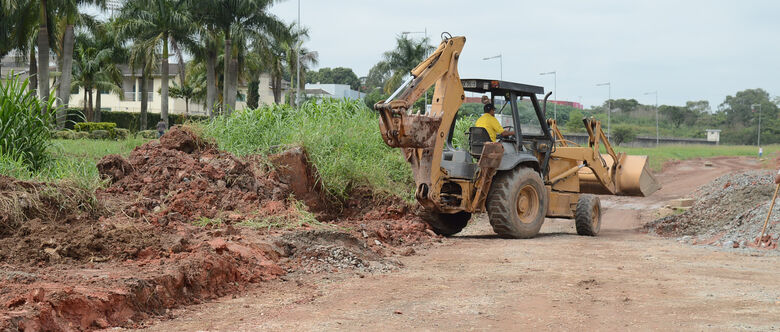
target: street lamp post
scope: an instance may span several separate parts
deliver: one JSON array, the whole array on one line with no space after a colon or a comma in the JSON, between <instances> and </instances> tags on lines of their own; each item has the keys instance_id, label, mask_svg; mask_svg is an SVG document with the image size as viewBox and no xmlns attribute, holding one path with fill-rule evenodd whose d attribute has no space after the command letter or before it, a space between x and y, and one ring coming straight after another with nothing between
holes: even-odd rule
<instances>
[{"instance_id":1,"label":"street lamp post","mask_svg":"<svg viewBox=\"0 0 780 332\"><path fill-rule=\"evenodd\" d=\"M548 72L540 73L540 75L548 75L552 74L554 77L554 96L555 100L554 107L554 118L557 122L557 105L558 101L557 96L557 71L552 71Z\"/></svg>"},{"instance_id":2,"label":"street lamp post","mask_svg":"<svg viewBox=\"0 0 780 332\"><path fill-rule=\"evenodd\" d=\"M751 109L754 113L755 106L758 106L759 110L758 124L757 143L757 147L758 145L760 151L761 147L760 143L761 131L761 104L753 104L751 105Z\"/></svg>"},{"instance_id":3,"label":"street lamp post","mask_svg":"<svg viewBox=\"0 0 780 332\"><path fill-rule=\"evenodd\" d=\"M426 28L425 26L424 31L405 31L401 32L402 35L415 34L423 33L426 39L427 39L427 26ZM428 94L427 93L428 89L425 90L424 101L424 105L425 109L423 110L425 114L428 110L427 98ZM427 51L426 52L425 56L427 57L428 56Z\"/></svg>"},{"instance_id":4,"label":"street lamp post","mask_svg":"<svg viewBox=\"0 0 780 332\"><path fill-rule=\"evenodd\" d=\"M656 91L643 93L645 94L643 95L651 95L651 94L655 95L655 107L656 127L656 147L658 147L659 143L659 125L658 104L658 93L656 89Z\"/></svg>"},{"instance_id":5,"label":"street lamp post","mask_svg":"<svg viewBox=\"0 0 780 332\"><path fill-rule=\"evenodd\" d=\"M602 83L595 85L598 86L607 86L608 88L608 108L607 112L608 116L607 135L608 140L611 139L610 133L611 119L611 82L605 82L607 83Z\"/></svg>"},{"instance_id":6,"label":"street lamp post","mask_svg":"<svg viewBox=\"0 0 780 332\"><path fill-rule=\"evenodd\" d=\"M495 56L487 57L483 58L483 60L489 60L498 58L500 62L500 79L503 80L503 65L502 54L499 54Z\"/></svg>"}]
</instances>

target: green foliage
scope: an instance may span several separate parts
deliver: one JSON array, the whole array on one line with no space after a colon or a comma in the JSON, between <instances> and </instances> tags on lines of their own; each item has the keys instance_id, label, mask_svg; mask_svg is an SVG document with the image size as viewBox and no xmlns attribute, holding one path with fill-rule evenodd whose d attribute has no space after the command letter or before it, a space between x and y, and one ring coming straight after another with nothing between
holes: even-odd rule
<instances>
[{"instance_id":1,"label":"green foliage","mask_svg":"<svg viewBox=\"0 0 780 332\"><path fill-rule=\"evenodd\" d=\"M50 156L47 150L49 146L50 131L53 127L53 117L54 111L53 106L54 98L50 97L48 101L42 101L38 99L34 92L28 89L29 80L22 81L16 76L12 74L4 81L0 81L0 154L14 161L19 161L34 170L41 168L49 161Z\"/></svg>"},{"instance_id":2,"label":"green foliage","mask_svg":"<svg viewBox=\"0 0 780 332\"><path fill-rule=\"evenodd\" d=\"M92 132L96 130L108 131L112 131L117 126L116 123L108 122L83 122L81 123L76 123L74 126L74 130L79 131L88 132Z\"/></svg>"},{"instance_id":3,"label":"green foliage","mask_svg":"<svg viewBox=\"0 0 780 332\"><path fill-rule=\"evenodd\" d=\"M134 132L139 131L140 121L140 113L119 111L103 111L101 115L104 122L111 122L115 123L117 128L124 128ZM85 121L80 108L68 108L66 128L74 129L77 124ZM182 114L169 114L170 127L176 124L183 124L188 121L203 121L209 118L206 116L193 116L195 115L186 116ZM147 113L147 117L148 123L155 124L159 122L161 117L159 113Z\"/></svg>"},{"instance_id":4,"label":"green foliage","mask_svg":"<svg viewBox=\"0 0 780 332\"><path fill-rule=\"evenodd\" d=\"M306 82L309 83L336 84L345 84L350 85L350 89L357 90L360 88L360 80L351 68L340 67L332 68L324 67L326 68L321 68L317 71L310 71L306 73Z\"/></svg>"},{"instance_id":5,"label":"green foliage","mask_svg":"<svg viewBox=\"0 0 780 332\"><path fill-rule=\"evenodd\" d=\"M301 145L306 149L321 175L323 183L330 192L339 197L347 195L353 187L365 186L410 198L413 190L413 182L410 169L398 150L388 147L382 140L378 128L378 116L358 101L342 100L324 100L317 103L307 102L296 109L281 105L264 106L257 109L237 111L229 116L219 117L205 125L204 133L215 139L221 148L238 155L274 153L280 145Z\"/></svg>"},{"instance_id":6,"label":"green foliage","mask_svg":"<svg viewBox=\"0 0 780 332\"><path fill-rule=\"evenodd\" d=\"M304 203L295 199L292 195L288 199L291 206L290 212L286 215L275 215L241 222L236 225L256 229L283 229L288 230L293 229L297 229L303 226L316 227L324 227L327 225L322 223L315 218L314 214L308 211Z\"/></svg>"},{"instance_id":7,"label":"green foliage","mask_svg":"<svg viewBox=\"0 0 780 332\"><path fill-rule=\"evenodd\" d=\"M130 139L122 141L88 140L52 140L48 150L52 157L43 167L33 171L19 166L24 164L22 160L0 155L0 174L14 177L21 180L31 180L45 182L54 182L65 181L85 190L91 192L104 184L99 175L95 166L98 160L107 154L119 154L127 156L133 148L146 142L146 139ZM88 134L84 132L75 132L79 134Z\"/></svg>"},{"instance_id":8,"label":"green foliage","mask_svg":"<svg viewBox=\"0 0 780 332\"><path fill-rule=\"evenodd\" d=\"M629 142L633 141L636 137L636 133L630 126L622 125L617 125L612 131L611 138L613 143L617 146L624 142Z\"/></svg>"},{"instance_id":9,"label":"green foliage","mask_svg":"<svg viewBox=\"0 0 780 332\"><path fill-rule=\"evenodd\" d=\"M114 137L119 140L123 140L128 138L130 135L130 131L126 129L122 128L118 128L114 129Z\"/></svg>"},{"instance_id":10,"label":"green foliage","mask_svg":"<svg viewBox=\"0 0 780 332\"><path fill-rule=\"evenodd\" d=\"M89 133L89 138L92 139L108 139L112 137L112 135L110 131L97 129L90 132Z\"/></svg>"},{"instance_id":11,"label":"green foliage","mask_svg":"<svg viewBox=\"0 0 780 332\"><path fill-rule=\"evenodd\" d=\"M52 138L59 139L76 139L76 135L75 134L76 132L69 130L64 130L60 131L56 131L52 133Z\"/></svg>"},{"instance_id":12,"label":"green foliage","mask_svg":"<svg viewBox=\"0 0 780 332\"><path fill-rule=\"evenodd\" d=\"M192 222L193 225L201 227L217 227L221 226L223 223L222 219L216 218L214 219L205 217L201 217L201 218Z\"/></svg>"},{"instance_id":13,"label":"green foliage","mask_svg":"<svg viewBox=\"0 0 780 332\"><path fill-rule=\"evenodd\" d=\"M452 141L453 147L460 149L468 150L468 137L466 133L468 132L470 127L474 126L475 123L479 116L473 115L467 115L465 116L459 116L456 120L454 132Z\"/></svg>"},{"instance_id":14,"label":"green foliage","mask_svg":"<svg viewBox=\"0 0 780 332\"><path fill-rule=\"evenodd\" d=\"M584 117L583 113L578 109L573 109L569 114L569 118L565 126L565 131L569 133L584 132L586 131L582 120Z\"/></svg>"},{"instance_id":15,"label":"green foliage","mask_svg":"<svg viewBox=\"0 0 780 332\"><path fill-rule=\"evenodd\" d=\"M623 152L632 155L645 155L649 157L649 164L651 169L656 172L661 171L665 163L672 160L684 160L698 158L708 158L722 156L741 156L758 157L758 148L755 146L732 145L662 145L658 147L641 148L621 147L615 147L616 152ZM780 153L780 145L776 144L764 146L764 154L771 157L776 156Z\"/></svg>"},{"instance_id":16,"label":"green foliage","mask_svg":"<svg viewBox=\"0 0 780 332\"><path fill-rule=\"evenodd\" d=\"M364 97L364 101L366 105L368 108L373 109L374 105L381 100L386 100L389 96L389 94L385 94L381 88L375 88Z\"/></svg>"},{"instance_id":17,"label":"green foliage","mask_svg":"<svg viewBox=\"0 0 780 332\"><path fill-rule=\"evenodd\" d=\"M157 138L158 134L159 133L155 130L143 130L145 131L140 131L136 133L136 136L148 139L153 139Z\"/></svg>"}]
</instances>

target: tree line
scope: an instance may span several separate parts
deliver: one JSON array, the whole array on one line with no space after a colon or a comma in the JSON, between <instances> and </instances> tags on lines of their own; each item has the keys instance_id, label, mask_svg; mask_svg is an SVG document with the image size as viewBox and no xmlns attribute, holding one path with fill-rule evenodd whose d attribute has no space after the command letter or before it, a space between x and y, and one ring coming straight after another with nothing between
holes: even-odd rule
<instances>
[{"instance_id":1,"label":"tree line","mask_svg":"<svg viewBox=\"0 0 780 332\"><path fill-rule=\"evenodd\" d=\"M286 23L268 11L274 0L142 0L126 1L116 17L103 21L79 11L84 5L91 5L106 10L106 0L0 0L0 58L13 52L29 61L31 85L42 99L49 97L52 88L60 105L68 105L72 89L84 88L85 112L89 121L100 120L100 94L96 91L108 91L123 95L121 65L127 64L134 78L140 79L141 109L141 128L147 128L148 84L153 75L160 74L161 116L167 123L170 97L185 99L187 105L191 101L202 102L212 117L219 112L228 113L235 109L239 80L249 85L247 100L249 107L257 107L259 78L262 73L270 73L274 102L282 103L283 80L287 80L291 86L303 86L307 69L317 64L318 54L303 46L309 35L309 30L294 23ZM169 81L170 68L168 59L172 56L178 57L178 83ZM65 120L64 108L60 107L56 117L57 127L62 128ZM49 73L49 62L53 56L57 72ZM300 61L302 77L299 83L295 74ZM287 102L295 104L294 88ZM184 57L193 59L185 64Z\"/></svg>"}]
</instances>

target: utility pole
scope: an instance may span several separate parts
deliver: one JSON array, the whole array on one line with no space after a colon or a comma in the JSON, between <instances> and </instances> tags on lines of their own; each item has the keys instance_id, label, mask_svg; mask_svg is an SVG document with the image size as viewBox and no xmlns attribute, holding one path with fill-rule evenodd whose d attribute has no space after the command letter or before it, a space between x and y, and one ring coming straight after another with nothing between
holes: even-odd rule
<instances>
[{"instance_id":1,"label":"utility pole","mask_svg":"<svg viewBox=\"0 0 780 332\"><path fill-rule=\"evenodd\" d=\"M608 140L611 139L610 133L611 117L611 82L608 82L599 84L595 85L597 86L607 86L608 88L608 106L607 113L608 117L607 136Z\"/></svg>"},{"instance_id":2,"label":"utility pole","mask_svg":"<svg viewBox=\"0 0 780 332\"><path fill-rule=\"evenodd\" d=\"M503 80L503 65L502 54L499 54L495 56L487 57L483 58L483 60L499 59L500 63L500 80Z\"/></svg>"},{"instance_id":3,"label":"utility pole","mask_svg":"<svg viewBox=\"0 0 780 332\"><path fill-rule=\"evenodd\" d=\"M659 145L659 125L658 104L658 93L656 89L656 91L643 93L645 94L643 95L649 95L654 94L655 96L655 107L656 127L656 147L660 146Z\"/></svg>"},{"instance_id":4,"label":"utility pole","mask_svg":"<svg viewBox=\"0 0 780 332\"><path fill-rule=\"evenodd\" d=\"M557 71L552 71L550 72L540 73L540 75L547 75L552 74L554 77L554 96L555 100L554 107L554 118L557 123L557 105L558 101L557 94Z\"/></svg>"},{"instance_id":5,"label":"utility pole","mask_svg":"<svg viewBox=\"0 0 780 332\"><path fill-rule=\"evenodd\" d=\"M297 83L296 90L295 103L297 108L299 106L300 96L301 93L300 88L301 84L300 83L300 47L301 43L298 43L295 51L296 53L296 68L297 72L296 85ZM298 0L298 15L297 19L298 23L298 29L300 30L302 29L301 25L300 14L300 0Z\"/></svg>"}]
</instances>

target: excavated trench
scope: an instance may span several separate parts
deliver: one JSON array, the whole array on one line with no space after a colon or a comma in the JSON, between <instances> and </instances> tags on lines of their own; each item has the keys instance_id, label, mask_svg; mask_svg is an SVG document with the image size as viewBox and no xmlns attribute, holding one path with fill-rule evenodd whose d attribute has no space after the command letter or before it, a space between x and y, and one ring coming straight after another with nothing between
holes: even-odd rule
<instances>
[{"instance_id":1,"label":"excavated trench","mask_svg":"<svg viewBox=\"0 0 780 332\"><path fill-rule=\"evenodd\" d=\"M375 196L369 189L357 189L346 201L329 198L303 148L292 148L269 158L271 166L258 156L240 158L220 150L185 127L174 127L158 141L152 141L134 149L128 158L115 155L106 156L97 165L99 173L111 184L93 194L81 191L65 184L26 182L0 176L0 330L90 330L115 326L140 327L149 316L165 316L168 308L197 303L257 286L259 282L290 273L311 273L348 269L384 271L398 266L388 255L414 253L412 247L425 244L436 238L401 199Z\"/></svg>"}]
</instances>

